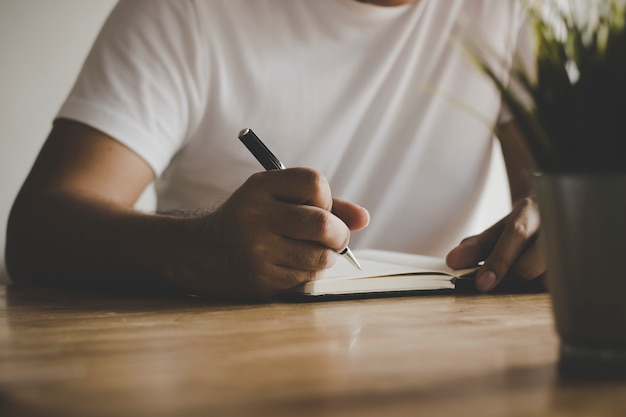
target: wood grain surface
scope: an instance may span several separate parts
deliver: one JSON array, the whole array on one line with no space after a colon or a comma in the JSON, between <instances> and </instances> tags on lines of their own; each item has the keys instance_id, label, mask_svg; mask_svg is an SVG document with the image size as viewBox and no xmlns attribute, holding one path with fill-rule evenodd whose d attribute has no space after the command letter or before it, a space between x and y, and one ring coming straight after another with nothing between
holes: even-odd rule
<instances>
[{"instance_id":1,"label":"wood grain surface","mask_svg":"<svg viewBox=\"0 0 626 417\"><path fill-rule=\"evenodd\" d=\"M218 304L200 298L115 295L56 290L0 287L0 415L5 416L342 416L626 416L626 384L622 381L574 380L558 375L558 339L554 330L549 298L546 294L438 295L309 303Z\"/></svg>"}]
</instances>

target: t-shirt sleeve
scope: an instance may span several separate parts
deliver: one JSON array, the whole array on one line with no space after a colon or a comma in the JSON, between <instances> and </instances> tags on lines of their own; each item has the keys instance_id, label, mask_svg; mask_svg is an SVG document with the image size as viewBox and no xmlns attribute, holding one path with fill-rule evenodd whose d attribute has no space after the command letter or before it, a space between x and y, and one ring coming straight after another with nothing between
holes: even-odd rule
<instances>
[{"instance_id":1,"label":"t-shirt sleeve","mask_svg":"<svg viewBox=\"0 0 626 417\"><path fill-rule=\"evenodd\" d=\"M68 97L57 114L57 118L71 119L88 125L116 139L142 157L152 168L157 176L162 173L173 156L199 124L204 110L209 75L206 63L206 56L200 43L203 38L192 1L122 0L115 7L103 26Z\"/></svg>"}]
</instances>

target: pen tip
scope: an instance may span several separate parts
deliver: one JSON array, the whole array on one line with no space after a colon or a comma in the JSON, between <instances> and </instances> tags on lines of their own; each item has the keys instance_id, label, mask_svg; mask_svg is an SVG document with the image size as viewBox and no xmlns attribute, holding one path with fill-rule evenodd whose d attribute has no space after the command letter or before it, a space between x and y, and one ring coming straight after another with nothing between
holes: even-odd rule
<instances>
[{"instance_id":1,"label":"pen tip","mask_svg":"<svg viewBox=\"0 0 626 417\"><path fill-rule=\"evenodd\" d=\"M340 252L341 255L345 255L346 257L357 269L362 270L362 269L358 261L349 248L350 247L346 247L343 251Z\"/></svg>"},{"instance_id":2,"label":"pen tip","mask_svg":"<svg viewBox=\"0 0 626 417\"><path fill-rule=\"evenodd\" d=\"M241 138L241 137L246 135L249 131L251 129L247 128L242 128L244 129L241 129L238 135L239 138Z\"/></svg>"}]
</instances>

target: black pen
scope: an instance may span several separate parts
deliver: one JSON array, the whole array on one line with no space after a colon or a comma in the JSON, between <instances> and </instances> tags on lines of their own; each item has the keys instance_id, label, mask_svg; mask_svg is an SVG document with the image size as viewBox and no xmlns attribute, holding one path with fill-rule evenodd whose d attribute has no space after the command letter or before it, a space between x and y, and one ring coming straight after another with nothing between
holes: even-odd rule
<instances>
[{"instance_id":1,"label":"black pen","mask_svg":"<svg viewBox=\"0 0 626 417\"><path fill-rule=\"evenodd\" d=\"M285 169L285 166L278 159L251 129L245 128L240 131L238 136L241 141L266 170ZM349 248L347 247L338 253L345 256L357 269L361 270L361 266Z\"/></svg>"}]
</instances>

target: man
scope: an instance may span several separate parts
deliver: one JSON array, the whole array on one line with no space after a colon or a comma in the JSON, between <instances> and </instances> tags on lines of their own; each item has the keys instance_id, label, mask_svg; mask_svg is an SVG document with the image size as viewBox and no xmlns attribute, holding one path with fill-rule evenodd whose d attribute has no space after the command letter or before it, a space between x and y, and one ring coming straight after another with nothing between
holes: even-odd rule
<instances>
[{"instance_id":1,"label":"man","mask_svg":"<svg viewBox=\"0 0 626 417\"><path fill-rule=\"evenodd\" d=\"M519 42L522 19L517 2L497 0L379 0L366 3L352 0L164 1L121 1L107 21L30 174L16 200L9 220L6 261L14 281L78 285L106 285L143 288L172 288L224 298L267 297L305 281L319 277L351 239L351 247L372 247L444 255L470 228L487 177L492 145L491 125L499 123L502 131L515 137L515 126L502 111L498 92L455 44L473 30L489 35L490 47L507 68ZM483 233L466 240L447 255L451 267L465 267L485 261L477 278L477 288L488 292L507 276L534 279L545 271L533 242L540 222L527 180L528 160L510 140L502 143L514 206L511 214ZM260 166L235 137L246 126L256 131L290 169L258 173ZM133 210L137 198L155 178L159 212L151 215Z\"/></svg>"}]
</instances>

